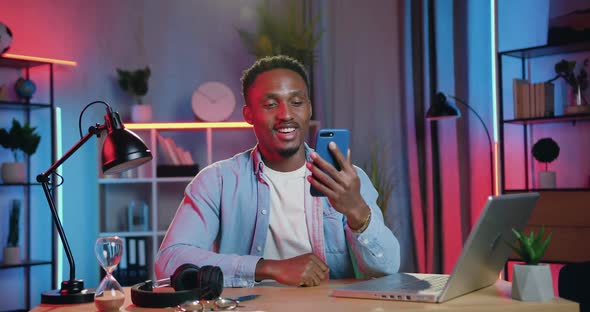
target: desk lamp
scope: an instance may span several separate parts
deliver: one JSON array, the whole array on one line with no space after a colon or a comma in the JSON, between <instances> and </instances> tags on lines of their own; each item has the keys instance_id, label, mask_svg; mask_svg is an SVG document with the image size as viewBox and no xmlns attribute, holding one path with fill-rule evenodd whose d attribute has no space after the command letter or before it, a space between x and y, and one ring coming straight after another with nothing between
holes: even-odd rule
<instances>
[{"instance_id":1,"label":"desk lamp","mask_svg":"<svg viewBox=\"0 0 590 312\"><path fill-rule=\"evenodd\" d=\"M108 104L102 101L94 101L86 106L80 114L79 123L81 139L46 171L36 177L37 182L41 183L59 235L65 251L70 267L69 280L62 281L60 289L51 290L42 293L41 302L49 304L71 304L93 302L95 292L91 289L85 289L83 280L76 280L75 275L75 264L72 254L49 189L49 176L95 134L99 138L102 132L106 131L106 135L102 149L102 169L105 174L119 173L139 166L152 159L151 153L143 141L137 135L125 128L117 112L113 112ZM87 108L96 103L104 104L106 108L105 125L96 124L90 127L87 134L83 138L80 126L82 115Z\"/></svg>"},{"instance_id":2,"label":"desk lamp","mask_svg":"<svg viewBox=\"0 0 590 312\"><path fill-rule=\"evenodd\" d=\"M461 114L457 107L447 101L447 97L443 93L439 92L436 95L432 105L431 105L426 114L426 119L431 121L436 120L460 118ZM491 138L488 130L480 115L471 107L463 101L451 95L447 95L451 98L465 106L475 114L483 126L487 136L489 147L490 168L491 186L491 195L494 195L494 185L493 162L493 151Z\"/></svg>"}]
</instances>

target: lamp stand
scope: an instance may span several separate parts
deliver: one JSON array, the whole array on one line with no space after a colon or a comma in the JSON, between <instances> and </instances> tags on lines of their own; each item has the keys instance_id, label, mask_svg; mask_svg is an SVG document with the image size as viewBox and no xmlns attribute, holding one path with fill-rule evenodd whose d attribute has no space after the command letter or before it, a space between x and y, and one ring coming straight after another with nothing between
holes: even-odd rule
<instances>
[{"instance_id":1,"label":"lamp stand","mask_svg":"<svg viewBox=\"0 0 590 312\"><path fill-rule=\"evenodd\" d=\"M489 149L490 172L491 184L491 194L489 195L495 195L494 190L494 185L495 179L494 174L493 151L493 147L491 137L489 131L480 115L469 105L464 101L454 96L450 95L447 95L452 98L466 107L472 112L474 113L479 120L483 127L487 136Z\"/></svg>"},{"instance_id":2,"label":"lamp stand","mask_svg":"<svg viewBox=\"0 0 590 312\"><path fill-rule=\"evenodd\" d=\"M75 279L75 262L61 222L59 217L49 189L49 176L66 160L94 135L99 135L101 130L105 129L105 126L98 125L95 127L90 127L89 132L45 172L37 176L36 180L41 184L52 214L53 219L64 248L70 267L70 276L69 280L62 281L61 288L48 291L42 293L41 303L52 304L74 304L94 302L94 289L85 289L83 280Z\"/></svg>"}]
</instances>

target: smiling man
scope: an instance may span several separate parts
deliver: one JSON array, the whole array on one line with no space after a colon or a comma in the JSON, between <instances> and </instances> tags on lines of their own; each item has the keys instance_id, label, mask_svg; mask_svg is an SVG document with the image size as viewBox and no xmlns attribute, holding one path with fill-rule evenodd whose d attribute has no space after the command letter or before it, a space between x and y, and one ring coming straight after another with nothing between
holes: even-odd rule
<instances>
[{"instance_id":1,"label":"smiling man","mask_svg":"<svg viewBox=\"0 0 590 312\"><path fill-rule=\"evenodd\" d=\"M177 267L185 263L219 266L223 270L225 287L252 287L257 281L272 279L284 284L299 286L317 286L326 278L376 277L396 272L400 264L399 243L392 233L384 224L382 214L376 203L377 193L366 174L351 163L349 150L346 158L336 145L329 146L341 168L339 172L304 143L312 113L308 77L303 66L294 59L284 56L262 58L243 73L242 88L245 103L243 110L244 119L253 126L258 142L254 148L204 168L186 188L185 194L160 248L155 265L157 278L170 277ZM310 185L323 190L329 197L311 197Z\"/></svg>"}]
</instances>

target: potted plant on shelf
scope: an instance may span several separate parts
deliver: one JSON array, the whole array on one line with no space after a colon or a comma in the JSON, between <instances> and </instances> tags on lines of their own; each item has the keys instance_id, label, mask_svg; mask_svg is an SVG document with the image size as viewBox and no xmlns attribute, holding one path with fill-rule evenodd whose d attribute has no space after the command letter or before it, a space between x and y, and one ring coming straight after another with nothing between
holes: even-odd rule
<instances>
[{"instance_id":1,"label":"potted plant on shelf","mask_svg":"<svg viewBox=\"0 0 590 312\"><path fill-rule=\"evenodd\" d=\"M25 183L27 179L25 164L23 161L25 155L31 156L35 153L40 142L41 137L36 132L36 127L32 127L27 123L21 125L19 121L13 118L11 130L7 131L6 129L0 129L0 145L11 150L13 152L14 162L6 162L2 164L1 171L2 179L4 183Z\"/></svg>"},{"instance_id":2,"label":"potted plant on shelf","mask_svg":"<svg viewBox=\"0 0 590 312\"><path fill-rule=\"evenodd\" d=\"M9 230L8 234L7 243L3 251L3 260L4 264L17 264L21 262L21 255L19 243L19 233L21 201L17 199L11 200L11 207L9 215Z\"/></svg>"},{"instance_id":3,"label":"potted plant on shelf","mask_svg":"<svg viewBox=\"0 0 590 312\"><path fill-rule=\"evenodd\" d=\"M515 264L513 270L512 295L514 299L525 301L543 301L553 299L553 286L550 268L546 265L539 264L551 240L551 232L544 240L544 225L536 235L531 231L528 237L521 230L511 229L517 238L518 246L510 244L512 248L523 260L526 264Z\"/></svg>"},{"instance_id":4,"label":"potted plant on shelf","mask_svg":"<svg viewBox=\"0 0 590 312\"><path fill-rule=\"evenodd\" d=\"M315 26L319 20L319 16L316 16L308 26L302 24L300 11L297 8L297 1L289 1L285 10L280 15L269 8L267 3L262 2L256 7L257 19L257 30L253 33L243 30L238 30L241 39L248 51L258 59L268 56L281 55L286 55L294 58L301 62L309 69L314 60L314 49L322 34L315 34Z\"/></svg>"},{"instance_id":5,"label":"potted plant on shelf","mask_svg":"<svg viewBox=\"0 0 590 312\"><path fill-rule=\"evenodd\" d=\"M545 171L539 171L538 182L539 188L556 188L556 173L553 171L548 171L548 164L555 160L559 155L560 149L557 143L553 139L549 138L542 138L536 142L533 146L532 151L533 156L537 161L545 163Z\"/></svg>"},{"instance_id":6,"label":"potted plant on shelf","mask_svg":"<svg viewBox=\"0 0 590 312\"><path fill-rule=\"evenodd\" d=\"M559 78L563 78L569 86L568 93L568 104L565 110L565 114L574 114L590 112L590 106L584 94L584 93L588 86L588 76L586 68L590 59L586 58L577 74L575 73L576 65L576 61L568 61L564 59L555 64L555 68L556 76L547 82L551 82Z\"/></svg>"},{"instance_id":7,"label":"potted plant on shelf","mask_svg":"<svg viewBox=\"0 0 590 312\"><path fill-rule=\"evenodd\" d=\"M135 101L134 105L132 106L131 119L134 122L148 122L152 121L152 106L143 102L143 98L147 93L149 89L148 83L151 73L149 66L144 68L132 71L130 70L125 70L117 68L118 83L122 90L134 97Z\"/></svg>"}]
</instances>

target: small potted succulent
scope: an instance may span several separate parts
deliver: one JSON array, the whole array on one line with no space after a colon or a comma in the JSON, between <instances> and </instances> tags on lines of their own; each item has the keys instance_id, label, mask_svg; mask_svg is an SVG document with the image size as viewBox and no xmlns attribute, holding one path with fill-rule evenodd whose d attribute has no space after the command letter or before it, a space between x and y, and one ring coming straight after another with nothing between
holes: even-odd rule
<instances>
[{"instance_id":1,"label":"small potted succulent","mask_svg":"<svg viewBox=\"0 0 590 312\"><path fill-rule=\"evenodd\" d=\"M555 160L559 155L560 150L559 146L553 139L549 138L542 138L536 142L533 146L532 150L532 154L535 159L540 162L545 163L545 171L539 171L538 182L539 188L556 188L556 172L548 170L548 164Z\"/></svg>"},{"instance_id":2,"label":"small potted succulent","mask_svg":"<svg viewBox=\"0 0 590 312\"><path fill-rule=\"evenodd\" d=\"M144 103L143 99L149 89L148 83L151 73L149 66L144 68L145 69L129 70L117 69L118 83L122 90L134 97L135 102L132 108L131 118L133 122L148 122L152 121L152 106Z\"/></svg>"},{"instance_id":3,"label":"small potted succulent","mask_svg":"<svg viewBox=\"0 0 590 312\"><path fill-rule=\"evenodd\" d=\"M41 138L36 132L36 127L32 127L26 122L23 126L18 120L13 119L11 129L7 131L6 129L0 129L0 145L12 151L14 158L14 162L6 162L2 164L1 171L2 181L9 184L18 183L25 183L27 179L24 160L24 155L32 156L35 153L40 142Z\"/></svg>"},{"instance_id":4,"label":"small potted succulent","mask_svg":"<svg viewBox=\"0 0 590 312\"><path fill-rule=\"evenodd\" d=\"M512 229L517 239L518 245L509 244L512 248L523 260L526 264L516 264L513 269L512 296L515 299L525 301L545 301L553 298L553 286L550 268L548 265L539 264L551 240L551 233L544 238L544 225L536 235L532 230L528 236L521 231Z\"/></svg>"},{"instance_id":5,"label":"small potted succulent","mask_svg":"<svg viewBox=\"0 0 590 312\"><path fill-rule=\"evenodd\" d=\"M9 229L6 246L3 251L3 262L6 264L17 264L21 262L21 253L19 243L20 219L21 201L17 199L13 199L11 203L11 208L9 214Z\"/></svg>"}]
</instances>

